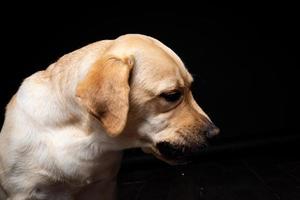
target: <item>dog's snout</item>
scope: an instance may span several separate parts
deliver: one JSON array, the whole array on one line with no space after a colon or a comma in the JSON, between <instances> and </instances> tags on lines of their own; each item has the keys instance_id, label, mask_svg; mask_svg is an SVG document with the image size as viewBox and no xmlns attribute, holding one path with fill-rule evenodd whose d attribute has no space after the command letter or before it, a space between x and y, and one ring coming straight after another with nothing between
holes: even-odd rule
<instances>
[{"instance_id":1,"label":"dog's snout","mask_svg":"<svg viewBox=\"0 0 300 200\"><path fill-rule=\"evenodd\" d=\"M207 127L205 131L206 136L207 138L211 138L217 136L219 134L220 130L218 127L217 127L212 123L210 123Z\"/></svg>"}]
</instances>

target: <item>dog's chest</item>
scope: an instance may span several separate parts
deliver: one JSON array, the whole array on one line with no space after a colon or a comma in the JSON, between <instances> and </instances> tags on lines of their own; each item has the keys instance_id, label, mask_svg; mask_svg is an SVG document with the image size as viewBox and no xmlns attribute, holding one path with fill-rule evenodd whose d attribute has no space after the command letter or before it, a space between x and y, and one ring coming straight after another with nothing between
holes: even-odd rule
<instances>
[{"instance_id":1,"label":"dog's chest","mask_svg":"<svg viewBox=\"0 0 300 200\"><path fill-rule=\"evenodd\" d=\"M58 169L63 173L65 177L70 177L70 179L77 179L77 181L84 183L88 183L93 181L96 179L103 179L108 178L111 172L109 171L120 164L122 152L107 152L104 145L99 141L92 138L85 138L79 139L69 138L65 138L58 142L57 142L54 155L56 164Z\"/></svg>"},{"instance_id":2,"label":"dog's chest","mask_svg":"<svg viewBox=\"0 0 300 200\"><path fill-rule=\"evenodd\" d=\"M66 189L69 190L75 191L92 183L109 179L117 174L121 160L122 154L121 152L106 152L104 144L102 142L91 137L76 138L69 134L60 134L56 132L54 137L51 137L51 142L47 149L49 150L47 157L47 161L42 163L47 163L47 176L56 182L60 183L64 183Z\"/></svg>"}]
</instances>

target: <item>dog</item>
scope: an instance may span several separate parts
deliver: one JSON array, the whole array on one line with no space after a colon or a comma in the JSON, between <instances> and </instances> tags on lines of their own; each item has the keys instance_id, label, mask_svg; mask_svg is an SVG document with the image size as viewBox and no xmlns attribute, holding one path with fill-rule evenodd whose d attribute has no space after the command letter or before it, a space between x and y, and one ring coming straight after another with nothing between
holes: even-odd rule
<instances>
[{"instance_id":1,"label":"dog","mask_svg":"<svg viewBox=\"0 0 300 200\"><path fill-rule=\"evenodd\" d=\"M183 162L187 156L204 148L208 139L218 134L219 130L196 102L193 97L190 89L193 79L181 60L172 50L156 39L148 36L137 34L126 34L114 40L104 40L93 43L63 56L45 70L37 72L25 79L6 107L5 119L0 135L0 185L7 199L12 200L35 199L60 200L79 199L93 199L110 200L116 198L116 178L122 158L122 150L130 148L140 148L147 153L152 153L158 158L171 164Z\"/></svg>"}]
</instances>

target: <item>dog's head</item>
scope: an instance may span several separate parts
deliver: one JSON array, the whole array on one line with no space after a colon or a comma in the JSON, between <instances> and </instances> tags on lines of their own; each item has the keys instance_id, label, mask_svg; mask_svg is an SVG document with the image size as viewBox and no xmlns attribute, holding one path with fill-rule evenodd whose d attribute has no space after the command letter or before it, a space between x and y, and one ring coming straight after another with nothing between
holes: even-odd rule
<instances>
[{"instance_id":1,"label":"dog's head","mask_svg":"<svg viewBox=\"0 0 300 200\"><path fill-rule=\"evenodd\" d=\"M178 56L170 49L157 40L143 35L125 35L115 40L105 53L91 68L83 80L79 82L76 93L81 102L93 116L99 120L102 126L110 136L115 136L115 140L124 141L126 147L141 147L144 151L153 153L155 156L168 162L175 160L179 160L192 153L200 151L206 146L207 138L217 135L219 131L204 112L195 101L193 97L190 89L193 79Z\"/></svg>"}]
</instances>

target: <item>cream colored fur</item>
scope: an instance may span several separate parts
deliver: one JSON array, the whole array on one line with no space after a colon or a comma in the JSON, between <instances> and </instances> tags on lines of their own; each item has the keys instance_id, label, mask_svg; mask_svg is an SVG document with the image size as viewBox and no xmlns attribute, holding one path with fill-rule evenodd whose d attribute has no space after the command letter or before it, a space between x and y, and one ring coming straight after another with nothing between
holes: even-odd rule
<instances>
[{"instance_id":1,"label":"cream colored fur","mask_svg":"<svg viewBox=\"0 0 300 200\"><path fill-rule=\"evenodd\" d=\"M4 122L0 135L0 184L10 200L37 199L98 199L106 200L115 198L115 181L121 161L123 149L140 147L155 154L159 158L164 159L155 146L157 142L167 140L185 144L185 138L176 133L178 129L187 129L186 134L196 134L190 127L197 122L197 126L202 126L198 117L209 119L193 98L189 88L192 81L191 76L178 56L170 49L157 40L143 35L131 34L122 36L114 40L105 40L94 43L61 57L57 62L52 64L45 70L37 72L24 80L18 91L7 105ZM171 91L178 88L183 91L183 98L176 103L165 102L159 95L165 91Z\"/></svg>"}]
</instances>

